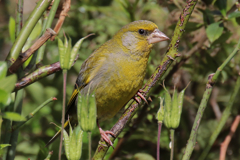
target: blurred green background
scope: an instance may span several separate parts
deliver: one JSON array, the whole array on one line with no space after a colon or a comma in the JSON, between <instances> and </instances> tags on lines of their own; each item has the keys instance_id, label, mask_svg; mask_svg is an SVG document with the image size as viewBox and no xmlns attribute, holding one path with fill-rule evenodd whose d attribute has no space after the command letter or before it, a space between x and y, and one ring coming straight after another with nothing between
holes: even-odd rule
<instances>
[{"instance_id":1,"label":"blurred green background","mask_svg":"<svg viewBox=\"0 0 240 160\"><path fill-rule=\"evenodd\" d=\"M217 0L214 6L211 1L203 0L198 3L193 12L179 45L179 54L185 55L205 37L204 42L180 68L175 68L173 75L171 71L166 77L165 85L171 90L175 84L179 91L182 89L191 81L191 85L187 89L180 126L176 131L175 144L175 159L181 158L188 139L195 116L204 91L208 75L216 71L216 70L232 51L240 36L239 22L240 22L239 16L231 19L226 19L227 15L231 13L231 9L236 1L232 0L227 1L221 0ZM58 37L63 37L63 31L72 39L73 44L81 38L91 33L96 33L84 41L79 52L79 58L72 69L68 72L67 91L67 100L70 98L76 79L82 63L90 54L102 44L111 38L121 27L132 21L143 19L152 21L156 23L161 31L171 38L176 24L186 2L182 0L100 0L72 0L71 8L60 32ZM59 143L59 139L48 148L44 147L45 143L55 134L58 128L50 122L60 125L61 118L62 98L62 85L63 81L61 72L57 72L25 88L25 92L22 115L26 116L30 112L47 99L54 96L59 100L52 103L45 107L20 129L18 141L16 160L31 159L43 159L47 156L48 150L53 150L53 154L51 159L57 159ZM120 135L119 138L123 137L129 130L129 126L136 129L122 146L120 151L113 159L143 159L144 156L151 156L156 159L157 127L156 113L159 108L159 99L162 89L161 82L155 86L151 95L153 102L144 110L144 114L136 114L131 122ZM229 99L234 87L235 81L238 75L240 58L238 53L222 73L220 82L214 87L213 94L207 107L200 126L195 150L191 159L197 159L203 150L214 128L218 123L219 118ZM9 21L10 17L15 18L16 8L16 2L13 0L1 0L0 5L0 50L1 48L0 61L5 59L12 45L9 33ZM232 114L213 146L209 154L207 159L214 160L219 159L219 151L221 143L229 132L231 124L235 116L240 114L240 101L238 98L234 104ZM160 44L156 44L150 56L149 63L147 71L146 80L150 77L160 63L167 49L169 42L163 42ZM48 41L44 57L43 65L51 64L59 60L57 41ZM227 152L227 159L236 160L240 158L240 126L234 135ZM161 159L169 159L170 155L169 142L169 131L163 126L161 138ZM215 22L220 22L221 31L220 35L213 33L218 36L212 41L210 39L212 33L206 33L206 28ZM24 0L24 19L25 21L37 3L36 1ZM104 130L108 130L116 123L122 112L112 119L102 122L101 126ZM93 131L92 148L94 152L98 144L100 136L97 128ZM83 146L82 159L87 159L88 155L87 148L87 135L84 135ZM141 115L141 121L137 126L133 126L136 120ZM53 28L56 21L56 18L52 27ZM220 112L213 110L217 108ZM138 153L145 153L143 156Z\"/></svg>"}]
</instances>

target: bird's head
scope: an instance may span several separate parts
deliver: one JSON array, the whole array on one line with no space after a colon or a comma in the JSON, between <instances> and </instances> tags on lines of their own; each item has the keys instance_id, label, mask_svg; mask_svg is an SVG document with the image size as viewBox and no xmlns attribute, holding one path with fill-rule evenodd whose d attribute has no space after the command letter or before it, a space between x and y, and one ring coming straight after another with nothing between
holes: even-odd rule
<instances>
[{"instance_id":1,"label":"bird's head","mask_svg":"<svg viewBox=\"0 0 240 160\"><path fill-rule=\"evenodd\" d=\"M140 20L138 21L134 21L123 27L118 31L114 37L114 39L117 39L119 44L123 47L126 52L130 52L132 54L136 54L142 56L144 55L142 54L149 54L152 47L154 43L157 43L163 41L169 40L169 39L165 34L160 31L159 30L156 24L150 21L144 20Z\"/></svg>"}]
</instances>

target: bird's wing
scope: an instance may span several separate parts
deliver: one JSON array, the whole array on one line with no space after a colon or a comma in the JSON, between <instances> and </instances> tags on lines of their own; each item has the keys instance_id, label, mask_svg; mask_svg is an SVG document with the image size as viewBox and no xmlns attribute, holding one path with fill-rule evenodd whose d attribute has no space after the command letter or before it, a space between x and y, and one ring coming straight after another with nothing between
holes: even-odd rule
<instances>
[{"instance_id":1,"label":"bird's wing","mask_svg":"<svg viewBox=\"0 0 240 160\"><path fill-rule=\"evenodd\" d=\"M94 77L98 74L99 70L104 63L106 59L106 54L104 54L98 49L85 60L81 67L78 77L76 81L75 88L73 92L67 105L66 116L67 116L70 110L70 113L73 107L78 94L83 88L89 84ZM68 117L65 118L68 119Z\"/></svg>"}]
</instances>

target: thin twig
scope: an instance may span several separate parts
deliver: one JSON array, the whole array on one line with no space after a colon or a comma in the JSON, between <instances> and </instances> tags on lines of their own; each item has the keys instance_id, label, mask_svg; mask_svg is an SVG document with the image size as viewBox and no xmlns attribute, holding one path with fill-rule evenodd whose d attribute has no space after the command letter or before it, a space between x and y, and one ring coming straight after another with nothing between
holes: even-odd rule
<instances>
[{"instance_id":1,"label":"thin twig","mask_svg":"<svg viewBox=\"0 0 240 160\"><path fill-rule=\"evenodd\" d=\"M59 17L59 18L54 28L54 31L58 34L62 26L65 19L65 17L69 14L67 14L70 9L71 5L71 0L65 0L62 7L63 7L63 9L60 14ZM55 36L51 37L51 38L52 42L55 38Z\"/></svg>"},{"instance_id":2,"label":"thin twig","mask_svg":"<svg viewBox=\"0 0 240 160\"><path fill-rule=\"evenodd\" d=\"M37 112L49 103L58 99L54 97L52 98L50 98L43 103L32 112L28 114L25 118L26 118L26 121L20 122L13 126L12 127L11 133L12 132L13 132L17 129L19 128L31 119L32 119Z\"/></svg>"},{"instance_id":3,"label":"thin twig","mask_svg":"<svg viewBox=\"0 0 240 160\"><path fill-rule=\"evenodd\" d=\"M42 67L38 69L29 75L25 77L20 80L15 84L15 88L14 91L20 90L21 89L41 79L54 73L56 73L56 72L61 70L60 64L61 63L58 62L48 65Z\"/></svg>"},{"instance_id":4,"label":"thin twig","mask_svg":"<svg viewBox=\"0 0 240 160\"><path fill-rule=\"evenodd\" d=\"M237 115L231 127L230 133L229 133L221 145L220 152L220 156L219 160L225 160L226 154L227 149L230 142L239 124L240 120L240 115Z\"/></svg>"},{"instance_id":5,"label":"thin twig","mask_svg":"<svg viewBox=\"0 0 240 160\"><path fill-rule=\"evenodd\" d=\"M32 54L39 48L50 38L56 34L52 29L48 28L44 34L26 51L25 52L20 54L16 61L9 67L9 72L11 73L15 73L18 69Z\"/></svg>"},{"instance_id":6,"label":"thin twig","mask_svg":"<svg viewBox=\"0 0 240 160\"><path fill-rule=\"evenodd\" d=\"M34 72L27 76L23 78L15 84L15 88L14 91L20 90L21 89L39 80L43 78L59 71L62 70L60 66L60 64L61 63L58 62L48 65L42 67L34 71ZM77 60L79 55L77 55L74 62L72 66L74 65Z\"/></svg>"},{"instance_id":7,"label":"thin twig","mask_svg":"<svg viewBox=\"0 0 240 160\"><path fill-rule=\"evenodd\" d=\"M16 36L14 37L17 37L20 32L22 28L23 20L23 0L18 0L17 5L17 9L16 24L16 30L15 34Z\"/></svg>"}]
</instances>

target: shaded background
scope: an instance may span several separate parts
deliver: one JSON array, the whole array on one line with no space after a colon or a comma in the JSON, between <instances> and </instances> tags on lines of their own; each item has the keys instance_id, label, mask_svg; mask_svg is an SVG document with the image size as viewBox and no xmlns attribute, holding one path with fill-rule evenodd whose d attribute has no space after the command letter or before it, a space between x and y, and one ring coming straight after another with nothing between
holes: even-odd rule
<instances>
[{"instance_id":1,"label":"shaded background","mask_svg":"<svg viewBox=\"0 0 240 160\"><path fill-rule=\"evenodd\" d=\"M240 22L239 18L228 20L224 20L221 15L222 5L226 3L226 10L229 11L236 1L231 0L227 1L221 0L217 0L214 6L211 5L211 1L199 1L192 14L179 45L179 53L183 56L189 52L206 34L206 27L212 23L222 21L221 25L224 27L222 36L212 43L206 38L203 43L181 67L176 69L174 74L170 73L166 77L165 85L171 90L174 85L181 91L191 80L191 84L187 89L180 126L176 131L175 138L175 159L181 158L188 139L190 134L191 128L206 85L208 75L216 71L217 67L223 62L232 51L239 38L240 32L238 21ZM67 87L67 100L71 95L74 84L82 63L92 52L109 39L123 26L134 20L146 19L155 22L161 31L171 38L173 31L186 2L182 0L175 1L159 0L160 1L134 0L127 1L121 0L83 0L81 1L73 0L71 8L60 32L58 37L63 37L63 31L72 38L73 44L79 39L91 33L97 34L84 41L80 50L79 58L72 69L69 71ZM47 156L48 150L44 146L47 141L54 135L58 128L50 122L60 125L61 118L62 98L62 85L63 81L61 71L55 74L47 77L25 88L25 94L22 115L26 115L47 99L53 96L57 97L58 101L52 103L45 107L31 120L21 127L18 142L16 159L20 160L28 158L33 159L42 159ZM151 97L153 101L150 105L144 108L145 110L136 114L129 126L137 130L129 133L130 137L122 146L115 158L116 159L132 159L138 153L143 153L156 158L157 126L156 113L159 108L159 97L162 91L162 87L159 82L153 90ZM201 153L207 143L212 131L218 123L219 118L229 99L234 87L235 81L239 71L239 55L237 55L225 69L222 73L220 82L214 87L213 93L204 115L199 129L196 147L191 159L196 159ZM9 35L9 22L10 16L15 18L16 1L1 0L0 5L0 50L1 48L0 61L5 59L12 45ZM227 122L223 130L218 137L211 150L207 159L214 160L218 159L220 146L221 143L229 132L231 124L234 118L240 111L239 107L240 101L238 97L234 105L232 115ZM160 63L163 56L167 49L169 42L163 42L155 45L150 57L147 71L146 80L150 77ZM238 128L228 148L227 155L227 159L235 160L239 159L240 154L240 129ZM59 60L57 42L48 41L43 64L44 65L53 63ZM163 126L161 141L161 159L169 159L170 155L169 142L169 131ZM24 2L24 20L26 20L37 2L26 0ZM121 112L112 119L102 122L101 125L104 130L110 129L117 121L121 114ZM97 127L93 132L92 148L94 153L100 137ZM59 143L59 139L49 148L54 151L51 159L57 159ZM82 159L87 159L87 135L84 135L84 142L83 146ZM120 138L130 130L127 126L124 131L119 137ZM137 118L141 119L138 125L134 125Z\"/></svg>"}]
</instances>

